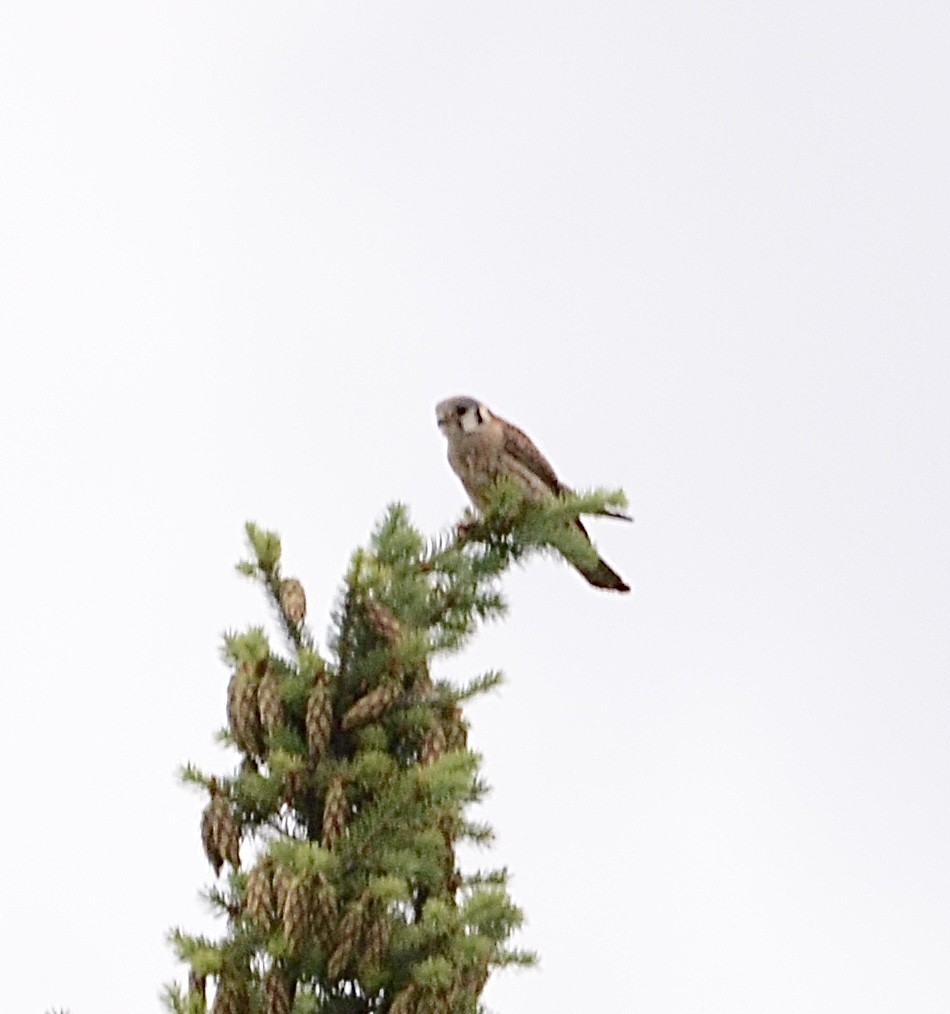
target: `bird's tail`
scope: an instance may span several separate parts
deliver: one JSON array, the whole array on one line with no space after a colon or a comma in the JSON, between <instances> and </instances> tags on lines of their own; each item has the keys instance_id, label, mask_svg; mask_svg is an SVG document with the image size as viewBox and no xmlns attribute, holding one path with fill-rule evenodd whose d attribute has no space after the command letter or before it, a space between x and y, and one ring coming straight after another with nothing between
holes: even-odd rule
<instances>
[{"instance_id":1,"label":"bird's tail","mask_svg":"<svg viewBox=\"0 0 950 1014\"><path fill-rule=\"evenodd\" d=\"M598 556L595 564L589 564L585 561L569 560L578 571L591 585L599 588L621 592L629 592L630 588L623 580L603 559ZM576 527L590 544L591 539L579 519L576 523Z\"/></svg>"},{"instance_id":2,"label":"bird's tail","mask_svg":"<svg viewBox=\"0 0 950 1014\"><path fill-rule=\"evenodd\" d=\"M575 564L573 565L591 585L599 588L621 592L629 592L630 588L616 572L611 569L601 558L596 567L592 568Z\"/></svg>"}]
</instances>

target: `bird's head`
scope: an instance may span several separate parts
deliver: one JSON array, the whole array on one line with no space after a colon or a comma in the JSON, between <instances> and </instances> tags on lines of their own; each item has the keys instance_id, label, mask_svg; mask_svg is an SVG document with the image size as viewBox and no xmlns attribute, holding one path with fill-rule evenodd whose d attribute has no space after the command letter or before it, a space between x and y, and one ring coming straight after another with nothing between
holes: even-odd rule
<instances>
[{"instance_id":1,"label":"bird's head","mask_svg":"<svg viewBox=\"0 0 950 1014\"><path fill-rule=\"evenodd\" d=\"M464 396L457 396L441 401L436 407L436 412L438 427L447 438L451 439L455 436L475 432L490 418L489 410L475 399Z\"/></svg>"}]
</instances>

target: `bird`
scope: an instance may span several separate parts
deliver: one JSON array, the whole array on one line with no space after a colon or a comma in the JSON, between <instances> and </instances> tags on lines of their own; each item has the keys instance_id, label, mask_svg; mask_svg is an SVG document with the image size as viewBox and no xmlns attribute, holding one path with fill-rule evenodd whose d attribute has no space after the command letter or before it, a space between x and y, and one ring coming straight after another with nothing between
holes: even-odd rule
<instances>
[{"instance_id":1,"label":"bird","mask_svg":"<svg viewBox=\"0 0 950 1014\"><path fill-rule=\"evenodd\" d=\"M497 478L508 477L520 487L529 501L540 503L571 491L558 478L552 466L527 435L517 427L491 412L484 404L469 396L454 396L439 402L436 407L437 425L448 441L448 461L477 509L484 510L490 501L492 488ZM598 555L596 564L564 558L594 587L628 593L630 586ZM590 538L579 518L568 522L590 543ZM607 512L611 516L632 521L627 515Z\"/></svg>"}]
</instances>

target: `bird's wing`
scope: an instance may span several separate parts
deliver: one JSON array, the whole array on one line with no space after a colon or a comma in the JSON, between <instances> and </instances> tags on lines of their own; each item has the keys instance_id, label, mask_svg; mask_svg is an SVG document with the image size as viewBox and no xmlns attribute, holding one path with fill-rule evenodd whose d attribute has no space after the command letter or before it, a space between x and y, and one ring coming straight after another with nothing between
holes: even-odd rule
<instances>
[{"instance_id":1,"label":"bird's wing","mask_svg":"<svg viewBox=\"0 0 950 1014\"><path fill-rule=\"evenodd\" d=\"M552 466L525 433L508 421L500 420L503 424L504 440L503 450L537 476L555 495L573 492L570 488L560 482ZM633 521L632 517L614 508L606 508L601 512L604 516L627 521Z\"/></svg>"},{"instance_id":2,"label":"bird's wing","mask_svg":"<svg viewBox=\"0 0 950 1014\"><path fill-rule=\"evenodd\" d=\"M553 468L526 434L512 424L503 421L504 429L504 451L527 468L543 482L556 495L566 488L560 482Z\"/></svg>"}]
</instances>

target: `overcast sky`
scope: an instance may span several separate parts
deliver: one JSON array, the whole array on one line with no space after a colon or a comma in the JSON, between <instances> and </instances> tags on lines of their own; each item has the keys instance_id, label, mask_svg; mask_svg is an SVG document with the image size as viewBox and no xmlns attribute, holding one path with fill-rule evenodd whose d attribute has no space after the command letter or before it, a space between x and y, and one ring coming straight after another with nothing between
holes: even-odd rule
<instances>
[{"instance_id":1,"label":"overcast sky","mask_svg":"<svg viewBox=\"0 0 950 1014\"><path fill-rule=\"evenodd\" d=\"M495 975L484 997L498 1014L622 1010L653 1012L946 1012L950 1003L950 683L948 497L950 322L950 66L945 3L398 3L9 3L0 14L0 530L4 531L0 928L5 1010L18 1014L62 1006L77 1014L158 1013L160 984L181 973L163 939L169 925L216 931L197 894L211 879L198 834L201 799L175 783L182 761L226 772L234 761L212 741L223 720L227 672L218 660L219 633L267 618L260 594L233 573L247 517L281 531L287 572L304 580L315 630L323 632L347 559L392 499L406 502L424 532L443 532L466 504L433 418L441 397L471 393L529 432L569 484L625 487L637 524L591 523L603 555L634 587L629 597L595 591L567 567L539 560L505 578L512 611L440 671L455 680L499 666L508 686L471 709L472 737L494 790L483 811L499 838L481 865L506 865L528 923L516 942L541 953L539 970Z\"/></svg>"}]
</instances>

